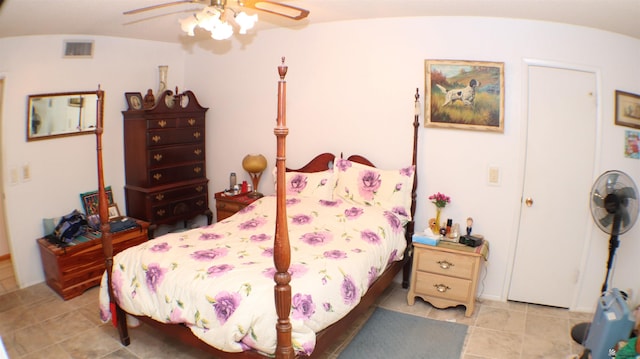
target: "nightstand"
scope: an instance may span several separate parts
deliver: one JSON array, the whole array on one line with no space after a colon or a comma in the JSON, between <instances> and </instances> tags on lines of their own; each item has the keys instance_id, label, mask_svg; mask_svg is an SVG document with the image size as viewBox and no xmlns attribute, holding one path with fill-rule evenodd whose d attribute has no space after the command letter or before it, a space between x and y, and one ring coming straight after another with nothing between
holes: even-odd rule
<instances>
[{"instance_id":1,"label":"nightstand","mask_svg":"<svg viewBox=\"0 0 640 359\"><path fill-rule=\"evenodd\" d=\"M215 193L217 221L220 221L229 217L244 208L258 199L247 196L252 192L248 192L236 195L227 195L222 192Z\"/></svg>"},{"instance_id":2,"label":"nightstand","mask_svg":"<svg viewBox=\"0 0 640 359\"><path fill-rule=\"evenodd\" d=\"M438 308L444 308L462 305L466 307L465 316L469 317L473 314L479 275L482 263L488 256L488 245L486 241L479 247L470 247L456 243L442 241L435 246L414 243L413 262L410 286L407 298L409 305L414 305L416 295Z\"/></svg>"},{"instance_id":3,"label":"nightstand","mask_svg":"<svg viewBox=\"0 0 640 359\"><path fill-rule=\"evenodd\" d=\"M90 232L84 235L88 241L63 248L59 247L44 238L37 239L47 285L57 293L65 300L81 295L87 289L99 285L105 269L105 260L100 236ZM118 253L130 247L146 242L148 238L148 222L137 220L139 227L112 233L113 252L114 256Z\"/></svg>"}]
</instances>

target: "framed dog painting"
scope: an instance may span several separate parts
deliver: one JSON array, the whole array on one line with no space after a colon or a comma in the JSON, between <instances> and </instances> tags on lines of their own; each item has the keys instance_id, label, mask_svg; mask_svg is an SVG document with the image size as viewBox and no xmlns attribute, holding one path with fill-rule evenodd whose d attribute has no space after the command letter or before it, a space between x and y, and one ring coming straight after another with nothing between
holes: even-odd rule
<instances>
[{"instance_id":1,"label":"framed dog painting","mask_svg":"<svg viewBox=\"0 0 640 359\"><path fill-rule=\"evenodd\" d=\"M425 127L440 127L460 129L490 131L504 133L504 63L492 62L448 60L425 60L425 89L427 96L425 103Z\"/></svg>"}]
</instances>

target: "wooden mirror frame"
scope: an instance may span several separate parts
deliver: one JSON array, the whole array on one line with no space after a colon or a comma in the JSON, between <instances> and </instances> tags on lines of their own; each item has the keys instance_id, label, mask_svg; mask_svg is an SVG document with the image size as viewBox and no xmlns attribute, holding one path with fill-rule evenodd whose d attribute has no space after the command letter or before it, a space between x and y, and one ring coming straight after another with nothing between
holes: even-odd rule
<instances>
[{"instance_id":1,"label":"wooden mirror frame","mask_svg":"<svg viewBox=\"0 0 640 359\"><path fill-rule=\"evenodd\" d=\"M78 91L74 92L39 94L29 95L28 98L26 131L27 137L27 141L31 141L47 139L58 137L91 134L95 134L97 113L97 106L96 106L98 95L97 91Z\"/></svg>"}]
</instances>

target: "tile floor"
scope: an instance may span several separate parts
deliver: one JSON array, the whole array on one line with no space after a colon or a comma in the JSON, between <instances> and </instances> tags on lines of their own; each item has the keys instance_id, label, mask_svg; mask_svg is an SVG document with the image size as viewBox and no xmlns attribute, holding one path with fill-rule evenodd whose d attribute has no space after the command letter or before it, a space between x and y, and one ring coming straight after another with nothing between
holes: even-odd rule
<instances>
[{"instance_id":1,"label":"tile floor","mask_svg":"<svg viewBox=\"0 0 640 359\"><path fill-rule=\"evenodd\" d=\"M43 283L19 290L7 276L6 268L12 268L3 261L0 265L0 332L10 359L46 358L50 359L73 358L133 359L140 358L209 358L206 354L192 348L188 348L144 325L129 331L132 341L128 347L120 346L117 331L110 324L101 324L97 313L98 289L94 288L71 300L65 302ZM574 324L591 320L593 316L583 313L573 313L566 310L522 303L481 300L471 318L464 318L464 307L437 309L418 298L413 306L408 306L406 299L407 291L398 284L393 286L381 297L377 304L382 307L434 319L460 322L469 326L461 359L507 359L552 358L566 359L568 355L581 353L583 348L570 339L570 329ZM354 324L354 330L350 332L325 355L325 359L335 359L340 351L350 340L365 321L366 316Z\"/></svg>"}]
</instances>

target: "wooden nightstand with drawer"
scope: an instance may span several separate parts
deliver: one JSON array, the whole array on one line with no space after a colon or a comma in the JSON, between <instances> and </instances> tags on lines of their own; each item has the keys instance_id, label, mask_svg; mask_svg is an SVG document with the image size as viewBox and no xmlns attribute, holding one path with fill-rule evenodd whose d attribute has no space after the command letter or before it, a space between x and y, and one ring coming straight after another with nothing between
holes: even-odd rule
<instances>
[{"instance_id":1,"label":"wooden nightstand with drawer","mask_svg":"<svg viewBox=\"0 0 640 359\"><path fill-rule=\"evenodd\" d=\"M247 206L252 203L259 198L250 197L247 195L251 192L234 195L227 195L222 192L215 193L216 207L216 218L218 222L229 217Z\"/></svg>"},{"instance_id":2,"label":"wooden nightstand with drawer","mask_svg":"<svg viewBox=\"0 0 640 359\"><path fill-rule=\"evenodd\" d=\"M487 242L476 248L469 247L455 243L440 242L437 246L426 245L418 243L414 243L413 263L410 287L407 298L409 305L414 305L416 295L438 308L444 308L462 305L466 307L465 316L472 316L474 309L479 275L482 264L488 253L488 246Z\"/></svg>"}]
</instances>

